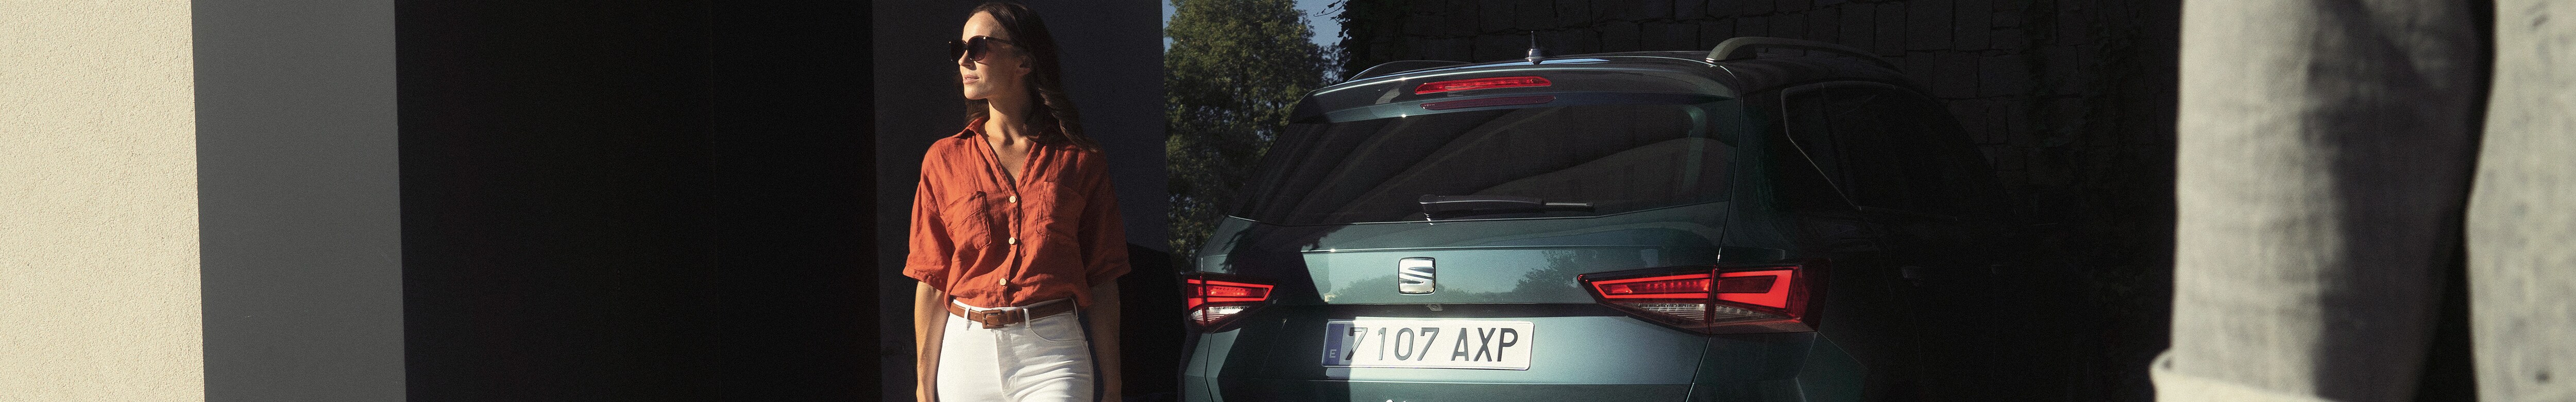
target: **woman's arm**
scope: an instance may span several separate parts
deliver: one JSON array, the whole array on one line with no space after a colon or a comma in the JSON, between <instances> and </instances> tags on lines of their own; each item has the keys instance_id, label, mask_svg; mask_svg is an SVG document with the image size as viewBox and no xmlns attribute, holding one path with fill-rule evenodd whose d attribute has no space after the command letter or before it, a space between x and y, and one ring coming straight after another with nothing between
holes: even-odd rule
<instances>
[{"instance_id":1,"label":"woman's arm","mask_svg":"<svg viewBox=\"0 0 2576 402\"><path fill-rule=\"evenodd\" d=\"M1120 345L1120 297L1117 283L1113 280L1093 286L1090 291L1092 303L1084 312L1090 319L1087 337L1091 342L1095 360L1100 373L1096 377L1104 391L1102 401L1121 401L1123 387Z\"/></svg>"},{"instance_id":2,"label":"woman's arm","mask_svg":"<svg viewBox=\"0 0 2576 402\"><path fill-rule=\"evenodd\" d=\"M914 299L913 327L916 377L915 381L916 401L935 402L936 367L947 315L948 295L928 285L933 281L945 281L949 257L955 246L948 240L938 209L941 196L933 173L943 171L944 166L936 146L925 155L913 200L909 225L908 253L903 272L907 277L918 279Z\"/></svg>"},{"instance_id":3,"label":"woman's arm","mask_svg":"<svg viewBox=\"0 0 2576 402\"><path fill-rule=\"evenodd\" d=\"M935 345L930 338L934 328L940 328L944 323L944 310L938 292L925 283L917 283L914 301L914 339L916 346L916 351L925 351Z\"/></svg>"},{"instance_id":4,"label":"woman's arm","mask_svg":"<svg viewBox=\"0 0 2576 402\"><path fill-rule=\"evenodd\" d=\"M1081 189L1090 198L1081 219L1078 240L1083 251L1086 269L1085 283L1091 284L1091 304L1084 312L1092 317L1089 336L1100 372L1096 378L1101 381L1104 401L1119 401L1123 393L1119 347L1120 301L1117 279L1131 270L1124 231L1112 184L1107 175L1105 162L1093 157L1083 162L1085 184Z\"/></svg>"},{"instance_id":5,"label":"woman's arm","mask_svg":"<svg viewBox=\"0 0 2576 402\"><path fill-rule=\"evenodd\" d=\"M916 401L935 401L935 381L938 356L947 316L946 307L946 295L924 283L917 283L914 301L913 331L916 354L916 378L915 385Z\"/></svg>"}]
</instances>

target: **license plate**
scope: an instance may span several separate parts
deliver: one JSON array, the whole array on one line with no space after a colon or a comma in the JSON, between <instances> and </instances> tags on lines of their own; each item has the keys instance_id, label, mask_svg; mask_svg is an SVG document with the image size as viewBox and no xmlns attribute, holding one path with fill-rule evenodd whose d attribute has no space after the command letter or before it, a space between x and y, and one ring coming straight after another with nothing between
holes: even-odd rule
<instances>
[{"instance_id":1,"label":"license plate","mask_svg":"<svg viewBox=\"0 0 2576 402\"><path fill-rule=\"evenodd\" d=\"M1530 351L1534 346L1534 324L1522 321L1437 320L1360 319L1332 320L1326 325L1322 362L1328 367L1437 368L1527 370L1530 365Z\"/></svg>"}]
</instances>

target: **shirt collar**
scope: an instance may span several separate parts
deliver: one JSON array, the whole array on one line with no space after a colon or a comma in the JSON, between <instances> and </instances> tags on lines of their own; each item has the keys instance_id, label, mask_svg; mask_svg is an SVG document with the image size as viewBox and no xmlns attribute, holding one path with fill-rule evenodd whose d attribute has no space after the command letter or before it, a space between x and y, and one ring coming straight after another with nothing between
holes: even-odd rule
<instances>
[{"instance_id":1,"label":"shirt collar","mask_svg":"<svg viewBox=\"0 0 2576 402\"><path fill-rule=\"evenodd\" d=\"M952 136L955 138L975 138L981 134L981 128L988 118L977 118L969 123L958 133ZM1051 127L1042 129L1053 131Z\"/></svg>"},{"instance_id":2,"label":"shirt collar","mask_svg":"<svg viewBox=\"0 0 2576 402\"><path fill-rule=\"evenodd\" d=\"M980 134L980 128L986 120L986 118L977 118L966 125L960 132L953 136L955 138L974 138Z\"/></svg>"}]
</instances>

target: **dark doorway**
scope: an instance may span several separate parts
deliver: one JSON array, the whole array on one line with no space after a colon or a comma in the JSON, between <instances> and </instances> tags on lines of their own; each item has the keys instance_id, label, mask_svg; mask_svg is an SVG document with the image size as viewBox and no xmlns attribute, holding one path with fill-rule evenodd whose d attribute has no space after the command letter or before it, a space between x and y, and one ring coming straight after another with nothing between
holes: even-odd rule
<instances>
[{"instance_id":1,"label":"dark doorway","mask_svg":"<svg viewBox=\"0 0 2576 402\"><path fill-rule=\"evenodd\" d=\"M420 400L857 400L874 391L874 290L870 273L873 197L868 9L864 5L832 1L581 3L556 1L463 3L406 1L396 4L406 363L409 397Z\"/></svg>"}]
</instances>

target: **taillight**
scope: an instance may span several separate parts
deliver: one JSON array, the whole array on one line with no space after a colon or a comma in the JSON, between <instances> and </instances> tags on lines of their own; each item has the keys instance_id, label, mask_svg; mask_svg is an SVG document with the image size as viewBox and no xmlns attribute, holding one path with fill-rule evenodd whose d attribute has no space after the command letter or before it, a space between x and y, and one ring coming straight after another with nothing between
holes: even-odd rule
<instances>
[{"instance_id":1,"label":"taillight","mask_svg":"<svg viewBox=\"0 0 2576 402\"><path fill-rule=\"evenodd\" d=\"M1429 82L1418 85L1414 91L1416 95L1444 92L1484 89L1523 87L1543 87L1553 85L1548 79L1536 76L1513 76L1511 77L1493 77Z\"/></svg>"},{"instance_id":2,"label":"taillight","mask_svg":"<svg viewBox=\"0 0 2576 402\"><path fill-rule=\"evenodd\" d=\"M1232 318L1266 303L1270 299L1274 285L1260 283L1256 280L1223 274L1201 273L1186 273L1184 277L1183 295L1186 299L1186 308L1191 322L1203 328L1215 328Z\"/></svg>"},{"instance_id":3,"label":"taillight","mask_svg":"<svg viewBox=\"0 0 2576 402\"><path fill-rule=\"evenodd\" d=\"M1810 301L1820 298L1823 289L1820 283L1825 266L1820 259L1779 264L1710 266L1579 275L1578 279L1598 302L1658 322L1708 334L1814 331L1817 319L1809 309Z\"/></svg>"}]
</instances>

